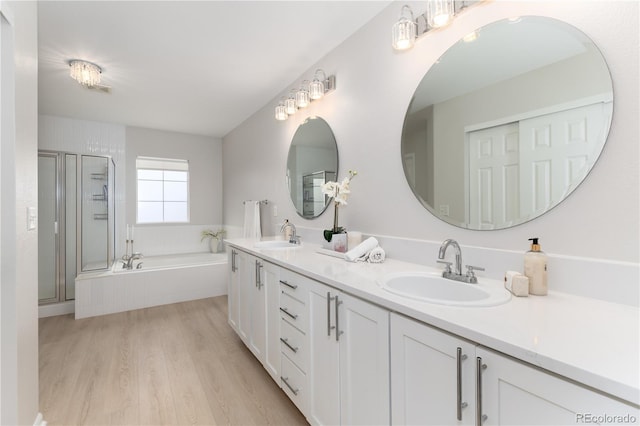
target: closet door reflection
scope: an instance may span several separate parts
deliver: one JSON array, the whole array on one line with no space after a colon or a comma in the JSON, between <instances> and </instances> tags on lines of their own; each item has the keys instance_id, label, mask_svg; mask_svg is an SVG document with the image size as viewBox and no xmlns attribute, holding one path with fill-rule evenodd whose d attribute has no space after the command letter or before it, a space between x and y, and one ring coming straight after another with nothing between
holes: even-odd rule
<instances>
[{"instance_id":1,"label":"closet door reflection","mask_svg":"<svg viewBox=\"0 0 640 426\"><path fill-rule=\"evenodd\" d=\"M58 232L58 190L57 186L58 176L57 154L39 154L38 159L38 216L39 220L38 243L38 295L40 303L54 302L58 300Z\"/></svg>"}]
</instances>

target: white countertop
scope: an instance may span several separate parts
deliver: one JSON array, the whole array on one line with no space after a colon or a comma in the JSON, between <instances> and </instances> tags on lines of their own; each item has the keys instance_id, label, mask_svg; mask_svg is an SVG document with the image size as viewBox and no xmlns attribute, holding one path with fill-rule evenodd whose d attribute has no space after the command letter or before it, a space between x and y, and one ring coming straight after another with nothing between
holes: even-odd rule
<instances>
[{"instance_id":1,"label":"white countertop","mask_svg":"<svg viewBox=\"0 0 640 426\"><path fill-rule=\"evenodd\" d=\"M439 328L471 341L631 402L640 406L640 310L635 307L550 291L547 296L512 297L506 304L490 307L455 307L422 302L395 295L381 288L376 280L390 273L413 271L434 271L434 268L400 261L388 258L381 264L355 263L317 253L318 245L308 244L292 249L257 249L253 246L256 240L234 239L224 241L230 245L293 271L325 283L345 292Z\"/></svg>"}]
</instances>

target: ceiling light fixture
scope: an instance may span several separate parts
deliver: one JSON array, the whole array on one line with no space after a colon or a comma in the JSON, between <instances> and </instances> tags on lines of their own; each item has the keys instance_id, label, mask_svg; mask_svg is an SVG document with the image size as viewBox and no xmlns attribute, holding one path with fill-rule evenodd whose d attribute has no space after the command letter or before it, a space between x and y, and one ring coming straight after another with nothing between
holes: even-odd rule
<instances>
[{"instance_id":1,"label":"ceiling light fixture","mask_svg":"<svg viewBox=\"0 0 640 426\"><path fill-rule=\"evenodd\" d=\"M73 59L68 62L70 69L70 76L80 84L88 87L92 87L100 84L102 69L96 64L86 61Z\"/></svg>"},{"instance_id":2,"label":"ceiling light fixture","mask_svg":"<svg viewBox=\"0 0 640 426\"><path fill-rule=\"evenodd\" d=\"M426 11L414 19L412 10L408 5L404 5L401 10L400 19L392 26L392 45L395 50L406 50L410 48L415 44L415 40L431 30L444 27L450 24L453 20L455 16L463 10L475 4L479 3L484 0L427 0L426 5ZM410 19L406 17L405 11L409 11ZM421 18L424 22L420 26L419 22Z\"/></svg>"},{"instance_id":3,"label":"ceiling light fixture","mask_svg":"<svg viewBox=\"0 0 640 426\"><path fill-rule=\"evenodd\" d=\"M283 98L279 104L275 109L275 119L281 121L286 120L289 116L295 114L299 109L306 108L311 102L316 101L322 98L328 93L335 90L336 82L334 74L328 77L322 69L317 69L311 82L304 80L298 90L292 89L287 98Z\"/></svg>"}]
</instances>

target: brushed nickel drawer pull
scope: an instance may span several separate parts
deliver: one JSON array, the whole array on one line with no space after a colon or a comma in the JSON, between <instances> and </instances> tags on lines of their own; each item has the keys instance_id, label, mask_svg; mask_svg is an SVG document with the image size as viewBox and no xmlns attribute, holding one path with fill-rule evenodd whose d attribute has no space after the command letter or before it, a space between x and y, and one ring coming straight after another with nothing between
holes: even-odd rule
<instances>
[{"instance_id":1,"label":"brushed nickel drawer pull","mask_svg":"<svg viewBox=\"0 0 640 426\"><path fill-rule=\"evenodd\" d=\"M294 347L289 343L288 342L288 338L282 338L281 336L280 341L295 353L297 353L299 349L298 347Z\"/></svg>"},{"instance_id":2,"label":"brushed nickel drawer pull","mask_svg":"<svg viewBox=\"0 0 640 426\"><path fill-rule=\"evenodd\" d=\"M281 311L287 315L291 318L295 320L297 319L298 315L288 312L287 308L285 308L279 307L280 311Z\"/></svg>"},{"instance_id":3,"label":"brushed nickel drawer pull","mask_svg":"<svg viewBox=\"0 0 640 426\"><path fill-rule=\"evenodd\" d=\"M297 289L298 285L294 284L291 284L286 281L280 280L280 283L292 289Z\"/></svg>"},{"instance_id":4,"label":"brushed nickel drawer pull","mask_svg":"<svg viewBox=\"0 0 640 426\"><path fill-rule=\"evenodd\" d=\"M462 361L467 359L467 355L462 354L462 348L457 346L457 353L456 357L457 363L457 385L457 403L456 410L457 418L460 422L462 419L462 409L467 407L467 403L462 401Z\"/></svg>"},{"instance_id":5,"label":"brushed nickel drawer pull","mask_svg":"<svg viewBox=\"0 0 640 426\"><path fill-rule=\"evenodd\" d=\"M285 384L291 391L293 394L297 396L299 392L299 389L295 389L290 385L288 381L288 377L285 377L287 378L281 376L281 379Z\"/></svg>"}]
</instances>

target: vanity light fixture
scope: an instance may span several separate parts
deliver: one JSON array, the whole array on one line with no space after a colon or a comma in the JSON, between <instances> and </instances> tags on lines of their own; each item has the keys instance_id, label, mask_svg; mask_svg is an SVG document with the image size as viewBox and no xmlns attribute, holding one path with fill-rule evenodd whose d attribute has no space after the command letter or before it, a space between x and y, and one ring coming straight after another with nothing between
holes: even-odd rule
<instances>
[{"instance_id":1,"label":"vanity light fixture","mask_svg":"<svg viewBox=\"0 0 640 426\"><path fill-rule=\"evenodd\" d=\"M310 98L308 89L309 83L306 79L300 87L295 96L296 102L296 106L299 108L304 108L308 106L310 102Z\"/></svg>"},{"instance_id":2,"label":"vanity light fixture","mask_svg":"<svg viewBox=\"0 0 640 426\"><path fill-rule=\"evenodd\" d=\"M296 93L293 91L291 91L288 98L284 101L285 109L285 110L288 115L292 115L296 113L297 109L296 102Z\"/></svg>"},{"instance_id":3,"label":"vanity light fixture","mask_svg":"<svg viewBox=\"0 0 640 426\"><path fill-rule=\"evenodd\" d=\"M279 103L279 104L275 109L275 119L279 121L283 121L287 119L288 115L286 111L284 100Z\"/></svg>"},{"instance_id":4,"label":"vanity light fixture","mask_svg":"<svg viewBox=\"0 0 640 426\"><path fill-rule=\"evenodd\" d=\"M86 61L73 59L68 62L70 69L70 76L80 84L89 87L100 85L102 69L96 64Z\"/></svg>"},{"instance_id":5,"label":"vanity light fixture","mask_svg":"<svg viewBox=\"0 0 640 426\"><path fill-rule=\"evenodd\" d=\"M395 50L405 50L413 47L417 34L417 24L414 20L413 13L411 9L408 5L404 5L401 10L400 17L398 21L392 26L392 45ZM410 18L404 16L405 11L408 11Z\"/></svg>"},{"instance_id":6,"label":"vanity light fixture","mask_svg":"<svg viewBox=\"0 0 640 426\"><path fill-rule=\"evenodd\" d=\"M427 10L426 14L429 27L434 28L440 28L446 26L453 20L454 14L454 4L453 0L428 0L427 5Z\"/></svg>"},{"instance_id":7,"label":"vanity light fixture","mask_svg":"<svg viewBox=\"0 0 640 426\"><path fill-rule=\"evenodd\" d=\"M412 10L408 5L404 5L401 10L400 19L393 25L392 32L392 45L395 50L406 50L412 47L415 43L416 39L433 29L445 27L451 23L454 17L464 9L480 2L484 0L427 0L426 5L426 11L414 19ZM410 15L410 19L406 18L405 11L408 10ZM421 18L425 22L421 26L419 22Z\"/></svg>"},{"instance_id":8,"label":"vanity light fixture","mask_svg":"<svg viewBox=\"0 0 640 426\"><path fill-rule=\"evenodd\" d=\"M321 69L317 69L311 82L304 80L299 89L290 91L288 98L283 98L279 104L275 109L275 119L281 121L286 120L289 116L294 114L300 109L307 107L312 101L316 101L322 98L328 93L336 89L336 80L334 75L327 76L325 72Z\"/></svg>"}]
</instances>

